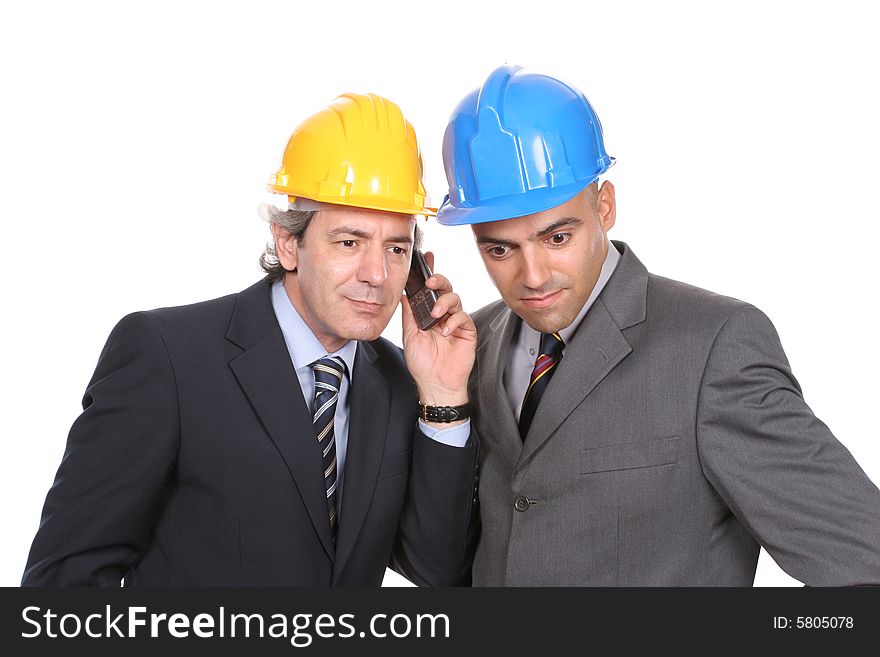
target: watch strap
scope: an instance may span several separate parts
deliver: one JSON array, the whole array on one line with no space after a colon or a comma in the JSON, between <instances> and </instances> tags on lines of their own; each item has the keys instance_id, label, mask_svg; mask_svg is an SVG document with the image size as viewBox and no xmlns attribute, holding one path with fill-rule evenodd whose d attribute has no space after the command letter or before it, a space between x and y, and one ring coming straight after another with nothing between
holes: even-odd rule
<instances>
[{"instance_id":1,"label":"watch strap","mask_svg":"<svg viewBox=\"0 0 880 657\"><path fill-rule=\"evenodd\" d=\"M469 402L458 406L430 406L419 402L419 416L423 421L428 422L449 423L469 418L471 414L471 405Z\"/></svg>"}]
</instances>

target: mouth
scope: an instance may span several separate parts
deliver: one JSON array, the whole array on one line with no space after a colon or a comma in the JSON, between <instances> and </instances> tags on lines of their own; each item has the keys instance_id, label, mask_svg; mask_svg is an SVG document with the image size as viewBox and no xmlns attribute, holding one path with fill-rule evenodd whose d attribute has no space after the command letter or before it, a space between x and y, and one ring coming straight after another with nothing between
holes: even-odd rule
<instances>
[{"instance_id":1,"label":"mouth","mask_svg":"<svg viewBox=\"0 0 880 657\"><path fill-rule=\"evenodd\" d=\"M377 314L384 309L384 304L365 301L347 298L354 306L357 310L371 314Z\"/></svg>"},{"instance_id":2,"label":"mouth","mask_svg":"<svg viewBox=\"0 0 880 657\"><path fill-rule=\"evenodd\" d=\"M557 301L561 295L563 291L562 289L556 291L540 297L531 297L521 298L521 302L529 308L538 309L543 309L548 307Z\"/></svg>"}]
</instances>

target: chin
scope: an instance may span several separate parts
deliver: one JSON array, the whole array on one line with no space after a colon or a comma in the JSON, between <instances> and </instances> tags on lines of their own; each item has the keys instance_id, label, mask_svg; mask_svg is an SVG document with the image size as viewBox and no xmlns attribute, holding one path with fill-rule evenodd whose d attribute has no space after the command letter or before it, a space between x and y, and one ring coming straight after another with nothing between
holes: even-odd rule
<instances>
[{"instance_id":1,"label":"chin","mask_svg":"<svg viewBox=\"0 0 880 657\"><path fill-rule=\"evenodd\" d=\"M565 328L572 322L570 321L567 322L557 314L547 315L541 315L533 313L519 315L530 327L541 333L552 333Z\"/></svg>"},{"instance_id":2,"label":"chin","mask_svg":"<svg viewBox=\"0 0 880 657\"><path fill-rule=\"evenodd\" d=\"M387 322L379 326L372 322L368 323L358 322L354 320L347 324L345 328L346 332L345 338L349 340L370 341L376 340L381 334L387 324Z\"/></svg>"}]
</instances>

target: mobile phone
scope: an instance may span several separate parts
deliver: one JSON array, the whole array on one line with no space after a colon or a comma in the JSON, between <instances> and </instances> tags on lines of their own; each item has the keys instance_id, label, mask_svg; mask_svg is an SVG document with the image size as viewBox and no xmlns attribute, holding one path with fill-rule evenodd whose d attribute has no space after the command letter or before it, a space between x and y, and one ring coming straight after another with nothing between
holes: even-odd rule
<instances>
[{"instance_id":1,"label":"mobile phone","mask_svg":"<svg viewBox=\"0 0 880 657\"><path fill-rule=\"evenodd\" d=\"M432 274L423 254L420 250L415 250L411 260L411 266L405 288L407 299L411 307L418 326L420 330L427 330L438 322L440 318L433 318L430 313L439 296L435 291L425 287L425 282Z\"/></svg>"}]
</instances>

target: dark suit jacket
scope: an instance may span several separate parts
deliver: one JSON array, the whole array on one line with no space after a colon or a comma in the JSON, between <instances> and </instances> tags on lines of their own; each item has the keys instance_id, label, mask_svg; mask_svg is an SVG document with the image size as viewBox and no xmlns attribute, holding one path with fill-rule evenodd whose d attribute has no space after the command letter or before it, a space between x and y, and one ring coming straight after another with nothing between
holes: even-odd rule
<instances>
[{"instance_id":1,"label":"dark suit jacket","mask_svg":"<svg viewBox=\"0 0 880 657\"><path fill-rule=\"evenodd\" d=\"M468 561L467 538L472 506L477 451L473 434L466 448L452 448L428 439L417 430L417 396L399 349L384 339L358 345L350 394L350 435L337 546L331 540L321 458L309 412L270 302L270 285L264 280L240 293L193 305L136 313L125 317L111 333L83 400L83 412L72 426L63 460L48 496L23 579L23 585L118 585L123 576L126 585L259 586L380 585L388 563L419 585L457 584Z\"/></svg>"},{"instance_id":2,"label":"dark suit jacket","mask_svg":"<svg viewBox=\"0 0 880 657\"><path fill-rule=\"evenodd\" d=\"M771 322L754 306L650 274L625 243L614 242L622 256L614 272L578 328L542 398L524 443L521 439L501 379L520 320L500 301L474 314L480 340L471 391L481 443L480 507L482 534L473 565L473 582L478 585L678 586L752 585L761 544L791 576L811 585L880 584L880 493L850 455L805 403Z\"/></svg>"}]
</instances>

